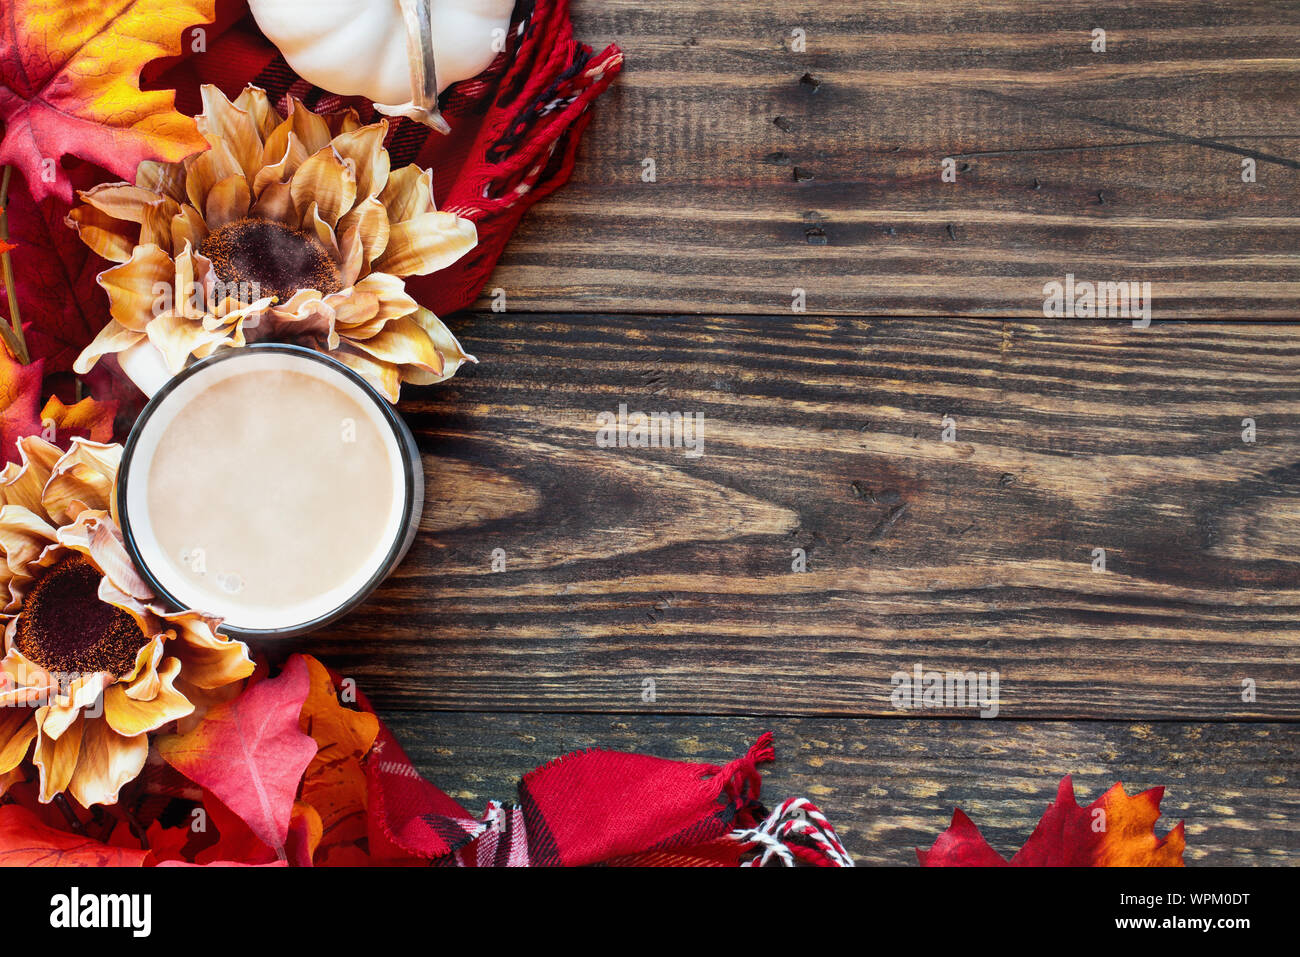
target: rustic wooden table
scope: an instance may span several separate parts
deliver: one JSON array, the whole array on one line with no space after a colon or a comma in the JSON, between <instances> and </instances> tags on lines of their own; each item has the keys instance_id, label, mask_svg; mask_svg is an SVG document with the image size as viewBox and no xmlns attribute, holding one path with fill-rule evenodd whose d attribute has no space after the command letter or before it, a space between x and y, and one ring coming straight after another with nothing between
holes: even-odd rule
<instances>
[{"instance_id":1,"label":"rustic wooden table","mask_svg":"<svg viewBox=\"0 0 1300 957\"><path fill-rule=\"evenodd\" d=\"M430 487L421 536L401 570L363 609L311 644L368 692L426 773L476 812L539 762L575 748L606 747L723 763L771 728L779 751L764 796L809 795L827 811L859 863L910 864L961 804L1005 854L1019 847L1068 771L1085 802L1119 779L1131 790L1166 785L1161 831L1186 819L1189 863L1300 862L1300 535L1300 326L1264 322L1300 318L1300 4L1279 2L985 3L574 0L577 35L623 46L628 67L595 112L571 185L530 212L475 311L450 322L481 363L440 388L412 391L402 406L422 445ZM907 711L891 705L891 674L915 667L1000 672L1000 714L986 721L968 707ZM1044 283L1076 279L1151 282L1153 325L1043 318ZM704 451L599 448L597 415L628 409L704 414Z\"/></svg>"}]
</instances>

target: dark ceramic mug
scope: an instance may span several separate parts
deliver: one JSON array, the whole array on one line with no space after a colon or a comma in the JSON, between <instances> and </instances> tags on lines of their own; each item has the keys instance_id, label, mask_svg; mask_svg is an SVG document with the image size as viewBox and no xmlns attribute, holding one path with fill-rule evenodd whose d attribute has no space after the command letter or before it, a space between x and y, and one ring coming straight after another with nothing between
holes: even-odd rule
<instances>
[{"instance_id":1,"label":"dark ceramic mug","mask_svg":"<svg viewBox=\"0 0 1300 957\"><path fill-rule=\"evenodd\" d=\"M365 599L401 562L416 535L423 502L424 480L420 456L412 434L392 405L356 372L325 354L295 345L265 343L226 350L191 364L175 376L152 375L153 383L136 368L127 368L133 379L147 391L157 386L127 439L117 478L116 509L128 552L144 578L161 599L177 608L194 608L223 618L225 632L241 638L287 637L303 634L341 617ZM384 462L376 470L392 483L384 492L382 526L376 522L365 533L376 544L339 580L311 595L300 593L282 605L251 605L240 595L248 583L235 569L200 566L190 558L202 550L173 555L160 540L178 534L175 510L162 508L151 492L150 476L161 444L171 440L167 430L184 408L208 389L237 376L294 373L338 390L370 424L367 434L377 436ZM268 474L262 473L248 495L292 497L292 485L304 478L290 470ZM261 525L248 529L271 551L259 553L275 568L280 540ZM167 511L170 516L167 536L153 526L153 511ZM274 576L262 575L257 583L262 594L275 585ZM229 522L247 521L240 509L227 507ZM187 435L186 446L202 448L203 436ZM197 511L214 505L196 498L190 505ZM349 508L346 492L335 507ZM332 521L331 514L323 511L318 521ZM289 555L294 543L286 541L282 545ZM347 567L355 556L349 556L339 564ZM275 414L269 404L260 414Z\"/></svg>"}]
</instances>

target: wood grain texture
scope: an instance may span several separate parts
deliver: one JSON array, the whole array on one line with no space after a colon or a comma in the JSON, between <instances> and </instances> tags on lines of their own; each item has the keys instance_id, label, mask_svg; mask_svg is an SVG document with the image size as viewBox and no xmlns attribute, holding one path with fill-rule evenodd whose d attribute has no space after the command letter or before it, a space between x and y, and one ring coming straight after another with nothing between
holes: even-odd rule
<instances>
[{"instance_id":1,"label":"wood grain texture","mask_svg":"<svg viewBox=\"0 0 1300 957\"><path fill-rule=\"evenodd\" d=\"M1097 281L1151 281L1156 317L1293 318L1300 314L1300 221L1295 200L1300 179L1300 4L1174 0L1110 6L1087 2L828 2L797 8L778 0L574 1L575 34L595 44L618 41L628 57L623 74L597 105L571 184L529 213L484 292L484 303L500 287L514 310L655 313L786 313L795 287L805 288L810 313L1042 317L1043 285L1068 274ZM1107 30L1107 52L1093 53L1091 30ZM955 184L939 178L945 156L958 164ZM1242 183L1244 159L1255 161L1257 182ZM655 162L655 183L642 182L644 160ZM793 50L795 28L805 32L806 52Z\"/></svg>"},{"instance_id":2,"label":"wood grain texture","mask_svg":"<svg viewBox=\"0 0 1300 957\"><path fill-rule=\"evenodd\" d=\"M1249 724L1064 722L926 721L686 716L632 716L391 712L384 715L421 771L477 815L489 799L514 800L518 778L548 758L579 749L636 750L678 760L720 764L743 752L763 730L775 730L778 760L764 767L763 800L770 806L795 794L809 797L827 813L857 864L915 865L915 847L928 847L949 823L954 806L962 806L997 850L1009 858L1027 838L1054 795L1060 776L1073 772L1077 799L1085 805L1119 780L1131 794L1149 787L1166 787L1157 833L1162 835L1180 820L1186 821L1188 865L1293 865L1300 863L1300 727L1289 724Z\"/></svg>"},{"instance_id":3,"label":"wood grain texture","mask_svg":"<svg viewBox=\"0 0 1300 957\"><path fill-rule=\"evenodd\" d=\"M767 728L777 731L778 763L766 772L768 801L805 794L825 808L860 863L911 864L962 806L1006 855L1023 843L1067 772L1085 802L1113 784L1168 787L1159 833L1186 819L1189 864L1300 864L1296 747L1300 728L1300 327L1225 321L1300 318L1300 3L1154 0L1116 7L1082 2L846 2L574 0L575 34L594 44L620 43L626 71L597 105L570 185L530 210L482 295L483 312L452 323L482 364L437 389L409 391L401 408L423 448L429 487L421 534L404 566L356 614L301 643L364 687L425 773L477 813L536 764L575 748L610 747L687 760L727 761ZM1150 327L1043 321L1044 284L1069 275L1095 282L1150 281L1154 318L1226 320ZM892 674L923 669L999 671L1000 716L980 722L969 707L903 712L890 701ZM705 451L599 448L596 416L628 409L704 414ZM1095 27L1107 30L1105 54L1090 50ZM957 182L940 181L943 158L952 157Z\"/></svg>"},{"instance_id":4,"label":"wood grain texture","mask_svg":"<svg viewBox=\"0 0 1300 957\"><path fill-rule=\"evenodd\" d=\"M424 452L429 489L422 531L404 565L356 613L310 639L310 648L353 677L383 707L477 710L896 716L890 676L913 669L999 671L1001 718L1294 719L1300 716L1300 549L1294 529L1300 512L1300 327L1172 324L1140 330L1117 324L807 318L792 324L747 317L666 320L635 316L464 316L455 330L483 362L441 387L409 393L401 408ZM703 413L704 455L692 460L680 449L598 448L597 415L622 403L635 410ZM807 572L792 572L792 550L806 552ZM1256 420L1256 442L1242 441L1246 417ZM956 441L942 441L943 417L952 417ZM504 550L505 572L492 572L493 549ZM1106 571L1093 571L1096 548L1106 549ZM645 679L655 681L655 701L642 700ZM926 712L970 717L968 707Z\"/></svg>"}]
</instances>

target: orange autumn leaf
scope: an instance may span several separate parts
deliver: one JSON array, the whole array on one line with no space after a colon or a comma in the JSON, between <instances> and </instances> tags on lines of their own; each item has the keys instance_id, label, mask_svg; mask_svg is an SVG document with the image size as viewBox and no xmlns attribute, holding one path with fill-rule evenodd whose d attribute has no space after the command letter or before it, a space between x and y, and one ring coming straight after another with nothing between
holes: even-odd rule
<instances>
[{"instance_id":1,"label":"orange autumn leaf","mask_svg":"<svg viewBox=\"0 0 1300 957\"><path fill-rule=\"evenodd\" d=\"M315 854L321 843L323 835L323 825L320 815L312 805L299 800L295 804L291 819L290 838L288 845L290 863L296 866L311 866Z\"/></svg>"},{"instance_id":2,"label":"orange autumn leaf","mask_svg":"<svg viewBox=\"0 0 1300 957\"><path fill-rule=\"evenodd\" d=\"M1182 866L1185 846L1184 823L1178 823L1163 839L1156 836L1154 828L1160 816L1160 805L1164 789L1160 787L1129 796L1118 782L1085 809L1077 804L1070 775L1061 780L1055 801L1050 804L1026 843L1009 862L988 845L973 822L958 808L948 829L937 838L930 851L917 850L921 866L1155 866Z\"/></svg>"},{"instance_id":3,"label":"orange autumn leaf","mask_svg":"<svg viewBox=\"0 0 1300 957\"><path fill-rule=\"evenodd\" d=\"M19 362L0 343L0 468L8 461L19 461L16 439L35 434L40 434L42 427L37 413L43 378L43 360L24 365Z\"/></svg>"},{"instance_id":4,"label":"orange autumn leaf","mask_svg":"<svg viewBox=\"0 0 1300 957\"><path fill-rule=\"evenodd\" d=\"M93 162L126 180L134 180L137 164L146 159L175 162L208 146L191 118L174 111L174 91L140 91L139 72L150 61L182 52L182 30L214 19L215 0L8 0L0 26L0 115L6 130L0 145L0 161L20 168L36 201L52 194L71 204L73 189L59 162L68 154Z\"/></svg>"},{"instance_id":5,"label":"orange autumn leaf","mask_svg":"<svg viewBox=\"0 0 1300 957\"><path fill-rule=\"evenodd\" d=\"M6 793L9 789L26 781L27 777L26 773L21 765L8 772L0 773L0 798L3 798Z\"/></svg>"},{"instance_id":6,"label":"orange autumn leaf","mask_svg":"<svg viewBox=\"0 0 1300 957\"><path fill-rule=\"evenodd\" d=\"M78 436L101 442L112 441L118 405L116 401L101 401L88 397L70 406L66 405L56 396L51 396L42 409L39 404L43 381L44 359L38 359L26 365L21 364L0 344L0 467L7 461L18 461L16 439L31 435L41 435L51 442L66 447L70 439Z\"/></svg>"},{"instance_id":7,"label":"orange autumn leaf","mask_svg":"<svg viewBox=\"0 0 1300 957\"><path fill-rule=\"evenodd\" d=\"M312 656L303 656L310 678L310 690L300 715L300 730L312 736L320 748L307 769L301 789L302 800L314 807L319 814L323 828L323 843L330 846L358 841L366 837L367 829L366 807L367 781L362 761L373 745L379 729L378 720L374 714L348 709L340 704L335 686L327 669Z\"/></svg>"},{"instance_id":8,"label":"orange autumn leaf","mask_svg":"<svg viewBox=\"0 0 1300 957\"><path fill-rule=\"evenodd\" d=\"M0 866L141 866L149 855L147 851L107 845L82 835L56 829L42 822L29 810L16 804L0 805Z\"/></svg>"},{"instance_id":9,"label":"orange autumn leaf","mask_svg":"<svg viewBox=\"0 0 1300 957\"><path fill-rule=\"evenodd\" d=\"M72 437L84 437L93 441L106 443L112 441L114 430L114 421L118 406L116 401L99 401L87 396L71 406L66 405L56 396L51 396L40 413L42 432L56 444L64 447Z\"/></svg>"}]
</instances>

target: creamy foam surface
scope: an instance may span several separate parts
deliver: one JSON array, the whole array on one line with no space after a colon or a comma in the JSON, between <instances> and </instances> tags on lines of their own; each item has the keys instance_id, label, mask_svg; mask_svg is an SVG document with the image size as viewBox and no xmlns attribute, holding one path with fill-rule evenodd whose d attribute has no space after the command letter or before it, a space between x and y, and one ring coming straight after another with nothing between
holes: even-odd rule
<instances>
[{"instance_id":1,"label":"creamy foam surface","mask_svg":"<svg viewBox=\"0 0 1300 957\"><path fill-rule=\"evenodd\" d=\"M142 434L128 492L132 530L147 566L169 592L183 603L224 617L232 626L250 628L290 627L331 612L364 587L386 559L401 526L404 471L394 435L359 388L320 363L282 355L267 354L219 363L185 381L161 406Z\"/></svg>"}]
</instances>

